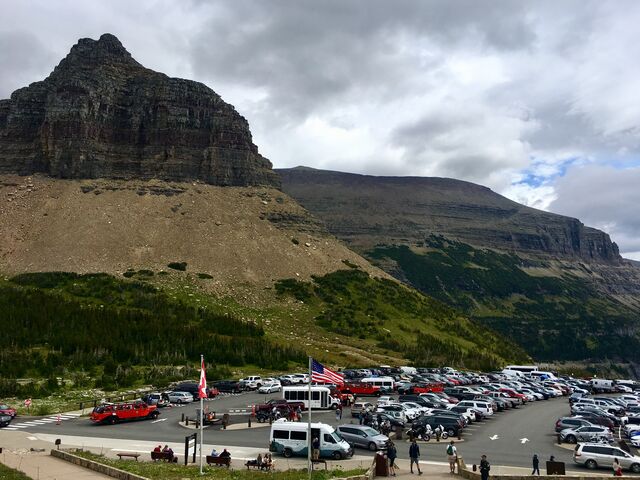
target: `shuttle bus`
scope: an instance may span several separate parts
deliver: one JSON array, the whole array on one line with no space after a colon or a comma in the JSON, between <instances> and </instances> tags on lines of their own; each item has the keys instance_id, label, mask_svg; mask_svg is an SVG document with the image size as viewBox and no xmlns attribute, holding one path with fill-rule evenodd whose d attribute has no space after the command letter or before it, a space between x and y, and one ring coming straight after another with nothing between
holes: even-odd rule
<instances>
[{"instance_id":1,"label":"shuttle bus","mask_svg":"<svg viewBox=\"0 0 640 480\"><path fill-rule=\"evenodd\" d=\"M330 395L330 390L328 387L318 386L311 386L311 409L335 409L339 404L339 400ZM285 386L283 389L283 398L289 402L304 402L306 410L309 408L309 386Z\"/></svg>"},{"instance_id":2,"label":"shuttle bus","mask_svg":"<svg viewBox=\"0 0 640 480\"><path fill-rule=\"evenodd\" d=\"M519 371L525 373L527 373L539 370L538 366L534 365L507 365L503 370Z\"/></svg>"}]
</instances>

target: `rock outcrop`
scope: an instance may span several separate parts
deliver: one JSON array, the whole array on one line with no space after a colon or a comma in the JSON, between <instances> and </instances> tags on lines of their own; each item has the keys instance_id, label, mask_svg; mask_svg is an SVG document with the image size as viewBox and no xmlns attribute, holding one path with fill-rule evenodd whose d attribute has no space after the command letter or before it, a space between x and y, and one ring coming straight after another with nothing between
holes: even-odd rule
<instances>
[{"instance_id":1,"label":"rock outcrop","mask_svg":"<svg viewBox=\"0 0 640 480\"><path fill-rule=\"evenodd\" d=\"M579 220L523 206L479 185L454 179L409 177L378 177L317 170L306 168L276 170L281 176L283 190L326 223L330 232L362 251L379 244L417 244L430 235L441 235L476 246L536 256L576 259L590 263L619 264L623 261L616 245L606 233L583 225Z\"/></svg>"},{"instance_id":2,"label":"rock outcrop","mask_svg":"<svg viewBox=\"0 0 640 480\"><path fill-rule=\"evenodd\" d=\"M253 142L247 121L207 86L193 81L178 79L147 69L135 61L114 35L104 34L99 40L81 39L46 79L14 92L9 100L0 100L0 174L27 175L40 172L54 177L75 179L90 178L141 179L158 179L174 181L197 180L219 186L278 185L278 178L271 169L271 163L259 154Z\"/></svg>"}]
</instances>

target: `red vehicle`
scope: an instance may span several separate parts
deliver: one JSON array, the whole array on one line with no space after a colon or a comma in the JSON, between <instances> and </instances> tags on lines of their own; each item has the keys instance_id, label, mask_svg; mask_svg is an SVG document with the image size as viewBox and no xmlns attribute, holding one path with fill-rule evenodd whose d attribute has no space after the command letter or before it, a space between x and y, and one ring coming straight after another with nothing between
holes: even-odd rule
<instances>
[{"instance_id":1,"label":"red vehicle","mask_svg":"<svg viewBox=\"0 0 640 480\"><path fill-rule=\"evenodd\" d=\"M380 387L371 385L366 383L348 383L350 384L345 384L343 390L348 390L355 396L380 396Z\"/></svg>"},{"instance_id":2,"label":"red vehicle","mask_svg":"<svg viewBox=\"0 0 640 480\"><path fill-rule=\"evenodd\" d=\"M114 424L125 421L144 419L156 419L160 413L155 405L148 405L143 402L134 402L132 403L110 404L102 405L95 407L90 415L91 421L98 424Z\"/></svg>"},{"instance_id":3,"label":"red vehicle","mask_svg":"<svg viewBox=\"0 0 640 480\"><path fill-rule=\"evenodd\" d=\"M508 395L511 398L518 398L522 404L524 404L528 401L526 395L518 393L513 390L509 388L500 388L499 391L504 393Z\"/></svg>"},{"instance_id":4,"label":"red vehicle","mask_svg":"<svg viewBox=\"0 0 640 480\"><path fill-rule=\"evenodd\" d=\"M418 394L422 393L441 392L443 391L443 385L439 383L418 383L411 386L412 393L416 393Z\"/></svg>"},{"instance_id":5,"label":"red vehicle","mask_svg":"<svg viewBox=\"0 0 640 480\"><path fill-rule=\"evenodd\" d=\"M208 389L208 398L214 398L220 394L219 390L216 387L212 387Z\"/></svg>"},{"instance_id":6,"label":"red vehicle","mask_svg":"<svg viewBox=\"0 0 640 480\"><path fill-rule=\"evenodd\" d=\"M17 411L13 408L8 405L4 404L0 404L0 414L7 415L11 416L13 419L17 415Z\"/></svg>"}]
</instances>

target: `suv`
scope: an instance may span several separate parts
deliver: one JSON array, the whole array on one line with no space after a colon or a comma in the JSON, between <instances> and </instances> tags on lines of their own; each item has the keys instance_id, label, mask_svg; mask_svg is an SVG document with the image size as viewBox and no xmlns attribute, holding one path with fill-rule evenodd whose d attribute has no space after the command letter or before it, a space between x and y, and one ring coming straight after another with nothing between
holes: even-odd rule
<instances>
[{"instance_id":1,"label":"suv","mask_svg":"<svg viewBox=\"0 0 640 480\"><path fill-rule=\"evenodd\" d=\"M389 438L370 427L362 425L355 425L349 424L347 425L341 425L337 427L337 431L343 438L353 446L357 446L367 448L372 451L380 450L386 448Z\"/></svg>"},{"instance_id":2,"label":"suv","mask_svg":"<svg viewBox=\"0 0 640 480\"><path fill-rule=\"evenodd\" d=\"M627 469L635 473L640 473L640 457L634 456L617 447L598 444L586 443L584 444L579 444L575 447L573 458L575 463L585 466L590 469L595 469L599 467L604 467L611 468L614 460L617 458L622 468Z\"/></svg>"},{"instance_id":3,"label":"suv","mask_svg":"<svg viewBox=\"0 0 640 480\"><path fill-rule=\"evenodd\" d=\"M16 410L8 405L4 404L0 404L0 414L5 415L11 416L13 419L17 414Z\"/></svg>"},{"instance_id":4,"label":"suv","mask_svg":"<svg viewBox=\"0 0 640 480\"><path fill-rule=\"evenodd\" d=\"M560 432L560 441L565 441L569 443L586 442L607 442L612 443L614 440L613 434L608 428L599 426L587 425L589 426L583 426L576 428L568 428Z\"/></svg>"},{"instance_id":5,"label":"suv","mask_svg":"<svg viewBox=\"0 0 640 480\"><path fill-rule=\"evenodd\" d=\"M219 392L240 393L241 389L239 382L232 380L222 380L213 383L213 386L218 389Z\"/></svg>"},{"instance_id":6,"label":"suv","mask_svg":"<svg viewBox=\"0 0 640 480\"><path fill-rule=\"evenodd\" d=\"M595 424L585 418L575 417L561 417L556 421L555 428L556 433L569 428L573 428L573 429L584 426L591 426Z\"/></svg>"},{"instance_id":7,"label":"suv","mask_svg":"<svg viewBox=\"0 0 640 480\"><path fill-rule=\"evenodd\" d=\"M353 405L351 409L351 413L353 417L357 417L360 413L365 411L366 410L373 411L375 407L372 403L364 401L356 401Z\"/></svg>"},{"instance_id":8,"label":"suv","mask_svg":"<svg viewBox=\"0 0 640 480\"><path fill-rule=\"evenodd\" d=\"M428 416L422 417L414 422L414 426L418 425L422 426L429 425L433 431L438 425L442 425L449 436L456 436L462 434L463 425L461 421L455 417L449 416L440 415L436 416Z\"/></svg>"}]
</instances>

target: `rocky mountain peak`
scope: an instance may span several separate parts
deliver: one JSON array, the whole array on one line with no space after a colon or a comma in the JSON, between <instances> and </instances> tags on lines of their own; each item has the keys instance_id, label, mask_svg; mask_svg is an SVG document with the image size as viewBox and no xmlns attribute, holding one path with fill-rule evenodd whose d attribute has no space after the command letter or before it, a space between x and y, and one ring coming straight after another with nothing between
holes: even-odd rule
<instances>
[{"instance_id":1,"label":"rocky mountain peak","mask_svg":"<svg viewBox=\"0 0 640 480\"><path fill-rule=\"evenodd\" d=\"M253 144L248 122L233 107L222 100L213 90L198 82L173 78L146 68L136 61L116 37L108 33L95 40L87 38L80 40L47 78L14 92L9 100L0 100L0 173L27 175L37 173L63 178L157 179L179 181L199 180L209 184L225 186L279 185L279 178L272 170L270 162L259 154L257 146Z\"/></svg>"},{"instance_id":2,"label":"rocky mountain peak","mask_svg":"<svg viewBox=\"0 0 640 480\"><path fill-rule=\"evenodd\" d=\"M82 38L73 46L65 59L63 59L58 68L78 66L86 67L102 64L127 64L142 67L137 61L136 62L117 37L108 33L104 33L97 41L90 38Z\"/></svg>"}]
</instances>

